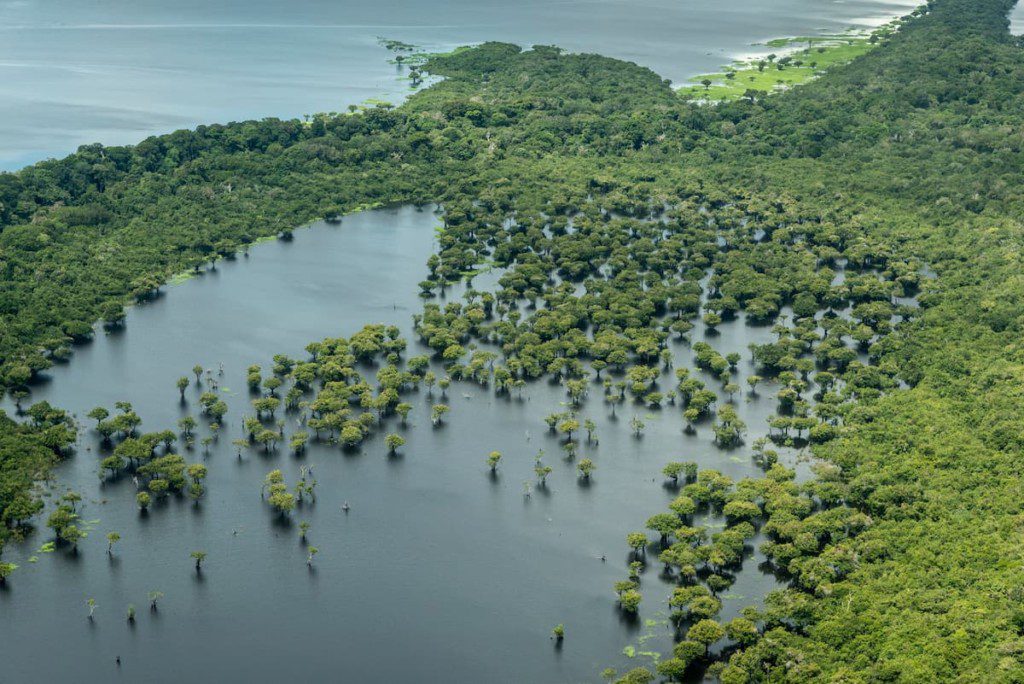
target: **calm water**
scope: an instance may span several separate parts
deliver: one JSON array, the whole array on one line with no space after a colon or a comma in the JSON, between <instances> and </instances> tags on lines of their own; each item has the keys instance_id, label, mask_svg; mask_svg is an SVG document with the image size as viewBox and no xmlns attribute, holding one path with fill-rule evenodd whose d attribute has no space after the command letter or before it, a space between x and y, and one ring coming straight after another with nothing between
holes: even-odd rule
<instances>
[{"instance_id":1,"label":"calm water","mask_svg":"<svg viewBox=\"0 0 1024 684\"><path fill-rule=\"evenodd\" d=\"M1024 35L1024 5L1018 2L1009 13L1010 29L1011 34L1017 36Z\"/></svg>"},{"instance_id":2,"label":"calm water","mask_svg":"<svg viewBox=\"0 0 1024 684\"><path fill-rule=\"evenodd\" d=\"M449 392L450 418L441 430L430 427L428 393L411 394L412 413L401 458L388 459L380 433L356 453L314 443L304 458L252 452L237 460L230 442L241 435L240 417L249 410L243 369L281 352L300 357L307 342L329 335L349 335L368 322L396 323L412 341L410 314L420 309L416 283L423 278L437 220L431 211L402 208L348 216L342 225L298 231L293 242L262 243L249 256L173 288L153 303L131 309L124 332L104 336L77 350L70 364L54 368L33 394L84 415L92 406L130 399L144 420L143 430L163 430L198 403L192 387L182 408L173 382L196 364L227 367L221 384L231 408L223 434L208 459L207 495L198 508L173 498L140 517L131 478L100 484L96 438L87 430L76 455L57 471L57 494L70 487L86 496L82 520L95 521L78 554L37 552L50 533L44 529L4 555L21 566L0 596L0 630L4 643L0 681L180 681L183 668L202 681L264 681L289 677L352 681L560 682L594 681L602 667L641 665L620 655L624 646L650 634L640 650L668 651L672 642L664 621L670 587L658 578L658 562L644 575L640 624L624 623L616 609L611 585L628 574L624 537L675 496L661 484L660 470L669 460L697 460L737 478L760 475L744 450L720 451L712 445L709 425L685 436L678 406L654 412L623 405L610 421L597 385L581 414L597 420L599 444L581 449L599 465L590 487L582 487L541 420L565 399L561 388L534 382L522 400L499 398L476 386L455 382ZM303 464L314 465L319 500L292 513L292 527L281 526L259 497L265 473L279 467L293 485ZM722 614L727 619L765 593L774 581L758 569L758 555L747 560ZM745 346L771 338L770 330L733 322L710 340L721 352L743 352L739 377L751 374ZM738 411L751 429L746 442L763 433L773 388L763 387L761 399L737 398ZM524 498L522 482L533 479L533 456L542 447L553 468L549 489ZM311 522L310 542L320 548L313 572L307 569L297 526L299 520ZM483 460L493 448L506 454L496 480L490 478ZM567 625L564 649L553 649L549 631L558 622ZM627 421L637 413L648 423L643 439L632 438ZM188 553L199 548L210 553L200 579ZM105 533L122 534L114 559L107 559ZM158 614L146 609L149 590L165 592ZM673 345L679 365L693 356L684 344ZM134 629L125 622L129 602L140 608ZM94 624L86 620L88 597L98 603ZM187 459L204 460L199 446Z\"/></svg>"},{"instance_id":3,"label":"calm water","mask_svg":"<svg viewBox=\"0 0 1024 684\"><path fill-rule=\"evenodd\" d=\"M229 0L213 3L197 0L0 0L0 169L14 169L45 157L65 155L84 143L126 144L180 127L266 116L293 117L316 111L331 111L378 96L396 102L407 90L377 37L405 40L436 51L483 40L504 40L524 45L557 44L570 50L596 52L634 61L676 81L716 68L733 56L751 51L751 43L775 37L874 25L907 11L917 0L436 0L299 0Z\"/></svg>"}]
</instances>

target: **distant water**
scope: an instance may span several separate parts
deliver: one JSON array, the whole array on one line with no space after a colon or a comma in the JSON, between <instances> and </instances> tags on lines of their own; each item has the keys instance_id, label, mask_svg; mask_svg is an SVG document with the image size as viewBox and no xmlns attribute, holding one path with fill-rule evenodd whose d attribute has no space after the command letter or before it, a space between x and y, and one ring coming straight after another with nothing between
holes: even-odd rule
<instances>
[{"instance_id":1,"label":"distant water","mask_svg":"<svg viewBox=\"0 0 1024 684\"><path fill-rule=\"evenodd\" d=\"M1009 13L1010 29L1011 34L1017 36L1024 35L1024 5L1019 1Z\"/></svg>"},{"instance_id":2,"label":"distant water","mask_svg":"<svg viewBox=\"0 0 1024 684\"><path fill-rule=\"evenodd\" d=\"M709 70L750 49L751 43L775 37L875 25L907 12L917 0L411 0L294 0L224 0L215 4L201 0L0 0L0 170L11 170L47 157L62 156L84 143L125 144L177 128L264 116L295 117L310 112L339 110L372 97L398 101L407 88L377 37L404 40L436 51L478 41L501 40L525 45L556 44L569 50L595 52L634 61L676 81Z\"/></svg>"}]
</instances>

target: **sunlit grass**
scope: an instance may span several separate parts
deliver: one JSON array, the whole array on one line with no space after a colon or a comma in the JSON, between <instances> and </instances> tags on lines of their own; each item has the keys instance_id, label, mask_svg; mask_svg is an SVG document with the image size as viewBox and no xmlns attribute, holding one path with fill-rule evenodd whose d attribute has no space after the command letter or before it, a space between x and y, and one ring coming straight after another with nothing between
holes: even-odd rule
<instances>
[{"instance_id":1,"label":"sunlit grass","mask_svg":"<svg viewBox=\"0 0 1024 684\"><path fill-rule=\"evenodd\" d=\"M770 93L791 88L814 79L832 67L845 64L866 53L895 29L887 24L871 33L851 33L808 37L779 38L767 42L765 46L770 49L777 49L778 53L738 60L727 66L720 72L695 76L679 92L684 95L710 101L732 100L744 97L749 90Z\"/></svg>"}]
</instances>

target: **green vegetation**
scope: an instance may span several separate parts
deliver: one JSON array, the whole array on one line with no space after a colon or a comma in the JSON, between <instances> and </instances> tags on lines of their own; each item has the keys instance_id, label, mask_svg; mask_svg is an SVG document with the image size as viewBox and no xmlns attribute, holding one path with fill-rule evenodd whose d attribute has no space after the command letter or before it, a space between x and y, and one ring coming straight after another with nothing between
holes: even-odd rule
<instances>
[{"instance_id":1,"label":"green vegetation","mask_svg":"<svg viewBox=\"0 0 1024 684\"><path fill-rule=\"evenodd\" d=\"M613 587L627 618L662 602L640 585L654 557L676 584L668 600L679 641L656 669L669 680L707 672L725 681L1015 681L1024 669L1019 476L1024 420L1019 387L1024 374L1021 218L1024 53L1006 31L1009 0L936 0L875 39L876 47L840 67L849 50L836 48L827 76L771 97L739 97L711 106L689 101L648 70L605 58L491 43L428 61L426 71L446 77L401 106L302 122L266 120L176 132L127 148L86 147L73 156L0 177L0 245L6 286L0 296L0 355L4 384L17 391L100 321L121 326L127 301L147 299L172 272L215 264L256 239L374 203L441 201L446 211L414 331L435 352L432 359L406 359L398 331L379 325L310 345L308 359L275 358L272 383L250 369L256 416L246 420L248 443L270 449L285 437L274 412L301 412L313 437L353 448L397 414L404 392L465 381L505 394L541 377L563 383L571 412L551 414L550 426L574 458L582 425L575 412L630 404L629 429L642 440L644 410L673 410L684 428L728 448L744 449L746 427L726 400L740 393L735 360L698 341L691 346L695 365L715 379L708 384L682 367L669 372L670 350L699 325L715 328L737 319L772 327L774 339L749 350L759 372L747 379L753 400L775 402L769 437L780 446L812 446L816 478L800 483L765 441L750 446L766 477L735 482L720 472L679 462L651 466L680 491L664 512L653 502L646 533L630 533L631 574ZM50 407L31 408L25 425L2 419L4 522L16 529L40 509L28 492L70 438L70 421ZM138 435L139 417L127 404L90 414L123 463L137 466L154 498L202 480L161 437ZM785 583L758 609L719 623L722 599L759 528L762 552ZM438 303L433 296L482 267L502 269L497 289ZM49 519L58 541L74 546L80 535L74 497L64 497ZM284 516L297 505L277 469L266 477L270 505ZM540 488L553 470L538 456L534 468ZM621 681L651 681L652 672L637 667ZM704 512L723 516L724 527L699 524ZM430 417L439 426L450 406L437 402ZM359 363L376 361L376 378L363 377ZM579 460L581 481L596 465Z\"/></svg>"},{"instance_id":2,"label":"green vegetation","mask_svg":"<svg viewBox=\"0 0 1024 684\"><path fill-rule=\"evenodd\" d=\"M781 56L774 53L735 61L721 72L701 75L690 79L690 83L699 84L682 88L679 93L704 101L736 100L742 98L758 98L805 83L822 75L834 67L844 65L869 51L899 28L899 22L894 22L869 33L855 32L833 35L776 39L767 42L765 46L785 51Z\"/></svg>"},{"instance_id":3,"label":"green vegetation","mask_svg":"<svg viewBox=\"0 0 1024 684\"><path fill-rule=\"evenodd\" d=\"M27 409L28 421L19 424L0 411L0 553L10 537L20 538L29 530L32 518L43 510L43 504L35 484L48 476L49 470L62 456L75 440L73 423L67 414L44 402Z\"/></svg>"},{"instance_id":4,"label":"green vegetation","mask_svg":"<svg viewBox=\"0 0 1024 684\"><path fill-rule=\"evenodd\" d=\"M196 551L190 552L190 558L194 561L195 565L195 569L197 573L201 572L201 566L207 555L205 551Z\"/></svg>"}]
</instances>

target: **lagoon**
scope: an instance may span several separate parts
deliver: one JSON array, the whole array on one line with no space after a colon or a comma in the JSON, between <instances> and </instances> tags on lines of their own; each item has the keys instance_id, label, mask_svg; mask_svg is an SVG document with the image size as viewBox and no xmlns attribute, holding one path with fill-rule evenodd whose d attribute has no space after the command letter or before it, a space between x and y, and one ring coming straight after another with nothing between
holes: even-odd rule
<instances>
[{"instance_id":1,"label":"lagoon","mask_svg":"<svg viewBox=\"0 0 1024 684\"><path fill-rule=\"evenodd\" d=\"M221 436L205 458L199 445L184 455L208 466L207 494L198 506L173 497L140 516L131 477L102 482L98 475L102 451L94 431L84 430L75 455L55 471L54 495L71 488L84 496L82 519L92 528L77 554L39 552L50 533L44 529L4 553L20 567L0 595L0 633L4 633L3 681L108 680L175 682L187 671L209 681L274 680L302 672L310 679L357 681L593 682L605 666L625 669L651 661L619 655L630 644L640 651L668 652L672 643L666 602L673 585L659 578L660 564L652 561L643 577L645 601L638 623L619 613L611 585L625 576L629 561L625 537L675 496L658 473L668 461L693 460L737 478L760 475L747 447L729 451L714 447L709 424L687 436L678 406L655 410L625 404L612 420L596 386L580 415L596 420L598 444L581 444L581 453L599 466L589 486L580 483L542 417L564 409L565 389L544 381L531 383L522 397L500 397L472 383L453 383L446 401L453 407L443 428L430 426L430 404L442 399L422 389L408 400L414 405L400 457L388 458L380 430L355 452L312 441L305 457L249 450L239 460L230 442L242 435L241 416L251 412L244 371L251 362L268 367L275 352L303 358L306 343L327 336L350 335L369 322L396 324L411 343L407 357L421 352L410 327L438 222L431 207L367 211L296 233L293 240L260 243L244 256L166 290L161 298L130 310L125 328L78 348L69 363L51 368L32 396L84 416L91 407L129 399L143 419L142 431L172 428L180 416L197 413L198 390L190 386L181 405L174 381L198 363L215 370L223 362L222 393L230 407ZM279 522L259 496L262 478L276 467L294 484L303 465L313 465L318 499L292 512L290 525ZM757 567L764 558L753 550L723 602L726 621L775 586L775 577ZM742 354L740 377L753 373L746 344L773 339L769 328L744 325L742 317L710 335L699 323L690 336ZM737 411L750 428L746 444L763 434L774 404L770 384L758 392L765 398L737 397ZM553 467L549 487L523 495L539 448ZM321 549L311 570L297 528L302 519L311 522L310 542ZM690 346L672 343L676 366L693 366ZM495 448L506 455L494 479L484 459ZM568 635L561 650L550 641L550 629L563 622ZM627 421L637 414L648 424L641 439L632 436ZM209 553L199 577L188 554L195 549ZM147 610L147 592L164 592L158 613ZM123 538L108 559L105 534L116 530ZM140 609L134 628L124 618L129 603ZM86 620L88 597L98 604L94 623ZM496 274L479 275L473 286L484 289ZM449 302L462 294L457 287L447 292ZM673 383L670 369L659 382Z\"/></svg>"}]
</instances>

